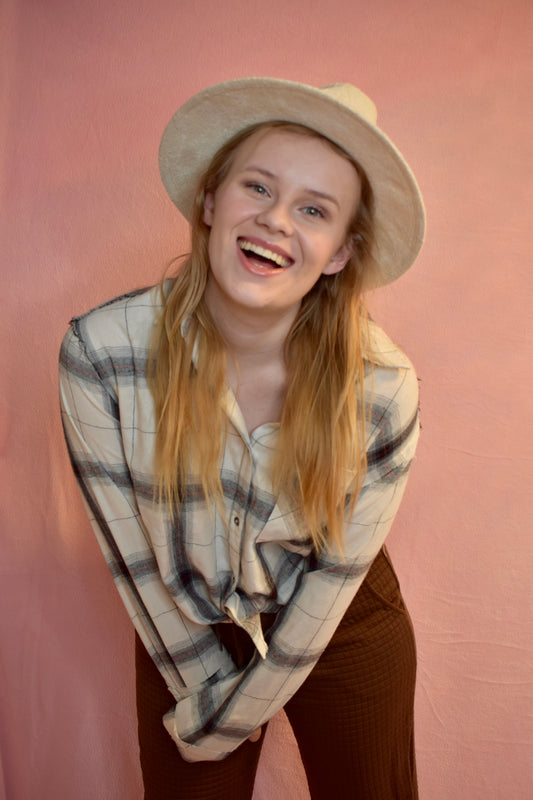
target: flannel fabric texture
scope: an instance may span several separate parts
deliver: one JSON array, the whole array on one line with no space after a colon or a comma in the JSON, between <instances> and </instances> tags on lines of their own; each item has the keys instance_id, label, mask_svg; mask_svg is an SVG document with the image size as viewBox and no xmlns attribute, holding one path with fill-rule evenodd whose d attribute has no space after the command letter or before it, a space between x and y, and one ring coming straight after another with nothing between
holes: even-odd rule
<instances>
[{"instance_id":1,"label":"flannel fabric texture","mask_svg":"<svg viewBox=\"0 0 533 800\"><path fill-rule=\"evenodd\" d=\"M265 423L249 434L233 393L228 388L223 401L229 424L220 468L226 518L208 508L197 481L188 475L183 490L183 500L176 516L155 501L153 466L156 424L152 397L145 376L154 324L160 311L160 291L155 287L120 296L73 320L62 344L60 360L60 393L63 424L71 461L93 528L124 603L142 641L160 671L177 705L166 714L163 723L187 761L221 760L288 702L309 674L331 638L385 540L401 500L418 438L418 385L412 365L375 324L371 323L375 361L368 373L367 473L353 515L346 519L344 558L332 553L315 554L299 513L284 496L273 496L270 463L279 425ZM237 667L211 626L230 621L247 631L256 648L248 665ZM261 613L277 614L266 639L261 626Z\"/></svg>"}]
</instances>

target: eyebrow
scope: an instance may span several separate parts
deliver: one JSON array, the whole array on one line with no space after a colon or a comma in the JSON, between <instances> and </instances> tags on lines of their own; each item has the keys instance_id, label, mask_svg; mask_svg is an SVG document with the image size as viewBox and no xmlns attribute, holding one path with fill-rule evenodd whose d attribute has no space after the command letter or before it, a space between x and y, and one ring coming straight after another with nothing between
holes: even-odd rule
<instances>
[{"instance_id":1,"label":"eyebrow","mask_svg":"<svg viewBox=\"0 0 533 800\"><path fill-rule=\"evenodd\" d=\"M339 207L340 207L339 201L333 196L327 193L315 189L305 188L303 191L319 199L329 201ZM250 171L257 172L269 178L276 179L276 175L267 170L262 167L256 166L252 164L245 167L243 172L248 172Z\"/></svg>"}]
</instances>

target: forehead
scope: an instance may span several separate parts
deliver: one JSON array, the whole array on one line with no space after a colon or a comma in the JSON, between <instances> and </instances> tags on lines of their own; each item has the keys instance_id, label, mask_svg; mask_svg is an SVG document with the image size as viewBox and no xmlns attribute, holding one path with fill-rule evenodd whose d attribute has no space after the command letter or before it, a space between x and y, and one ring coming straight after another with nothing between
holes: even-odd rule
<instances>
[{"instance_id":1,"label":"forehead","mask_svg":"<svg viewBox=\"0 0 533 800\"><path fill-rule=\"evenodd\" d=\"M254 131L238 145L234 152L234 160L245 158L251 153L268 153L281 147L286 150L295 152L303 146L306 150L319 152L325 156L331 154L350 164L349 159L342 157L328 140L318 134L304 128L299 128L288 123L287 127L276 125L265 125Z\"/></svg>"}]
</instances>

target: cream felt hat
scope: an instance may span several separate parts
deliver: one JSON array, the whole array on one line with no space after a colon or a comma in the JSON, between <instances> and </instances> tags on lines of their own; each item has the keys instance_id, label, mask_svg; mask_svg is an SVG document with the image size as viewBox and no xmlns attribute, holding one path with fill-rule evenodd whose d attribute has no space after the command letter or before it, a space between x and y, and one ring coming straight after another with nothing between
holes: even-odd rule
<instances>
[{"instance_id":1,"label":"cream felt hat","mask_svg":"<svg viewBox=\"0 0 533 800\"><path fill-rule=\"evenodd\" d=\"M224 143L239 132L255 124L270 121L286 121L303 125L316 131L341 147L364 169L373 190L375 205L375 248L373 255L378 272L369 278L367 287L387 284L395 280L411 266L422 246L425 226L424 206L415 178L401 154L376 125L377 114L375 105L365 94L351 84L343 83L317 88L294 82L268 78L246 78L221 83L205 89L185 102L172 117L163 134L159 154L160 171L164 185L172 200L187 219L191 216L194 198L201 178L215 154Z\"/></svg>"}]
</instances>

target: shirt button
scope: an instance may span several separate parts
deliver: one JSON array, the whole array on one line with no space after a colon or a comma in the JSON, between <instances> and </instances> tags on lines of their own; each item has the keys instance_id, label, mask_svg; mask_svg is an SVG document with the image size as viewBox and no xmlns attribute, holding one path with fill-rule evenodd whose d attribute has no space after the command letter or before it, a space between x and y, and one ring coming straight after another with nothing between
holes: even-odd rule
<instances>
[{"instance_id":1,"label":"shirt button","mask_svg":"<svg viewBox=\"0 0 533 800\"><path fill-rule=\"evenodd\" d=\"M239 527L240 523L240 518L237 516L235 516L233 520L234 523L236 527Z\"/></svg>"}]
</instances>

